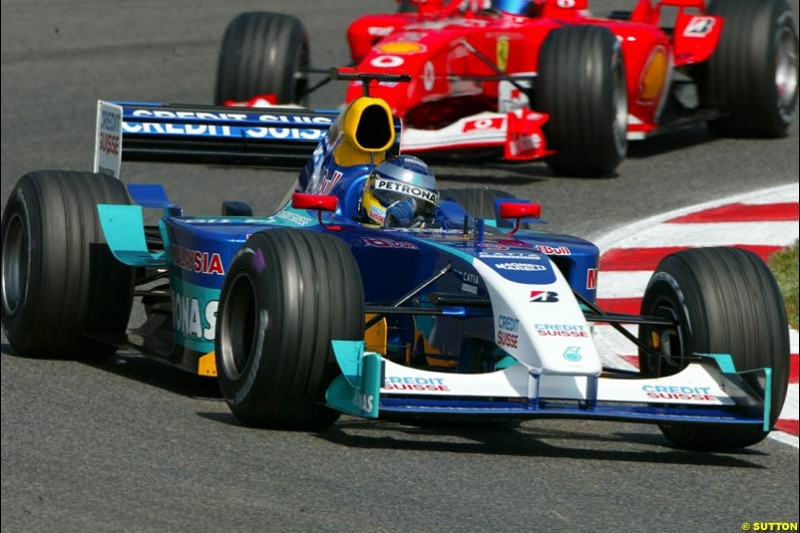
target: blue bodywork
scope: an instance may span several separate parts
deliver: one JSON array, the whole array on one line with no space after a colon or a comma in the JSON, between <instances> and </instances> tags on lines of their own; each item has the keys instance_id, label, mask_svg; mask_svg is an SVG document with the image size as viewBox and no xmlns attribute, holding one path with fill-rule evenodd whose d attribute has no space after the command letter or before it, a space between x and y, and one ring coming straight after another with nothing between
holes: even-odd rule
<instances>
[{"instance_id":1,"label":"blue bodywork","mask_svg":"<svg viewBox=\"0 0 800 533\"><path fill-rule=\"evenodd\" d=\"M387 304L399 298L449 263L452 270L419 296L423 300L426 293L460 293L488 297L487 289L471 264L476 256L489 263L502 260L486 258L486 254L499 253L507 261L516 254L522 257L543 254L542 250L554 251L551 257L575 289L593 302L596 290L587 288L588 270L597 268L599 250L592 244L579 238L540 231L523 230L510 237L488 225L481 240L473 230L463 231L465 212L456 202L443 200L435 229L395 229L364 225L358 222L358 201L369 171L367 166L345 167L331 166L342 173L341 180L329 191L340 199L337 212L323 215L325 225L336 225L339 229L331 230L319 224L316 211L294 209L288 204L275 214L262 218L224 217L197 217L171 214L177 209L162 193L162 203L154 203L152 196L143 196L136 186L129 187L136 206L100 206L99 214L113 252L120 261L132 266L149 267L161 265L168 269L172 293L176 346L169 359L193 370L198 358L214 349L213 334L216 310L225 273L238 250L253 233L279 227L291 227L334 234L348 244L360 268L367 302ZM461 342L465 335L492 342L494 332L491 314L478 316L454 317L420 317L416 320L418 332L407 318L396 317L396 335L388 342L396 346L419 343L418 333L425 335L428 343L448 357L458 359ZM134 232L130 228L142 227L141 206L164 209L166 215L160 223L165 252L153 254L144 249L144 231ZM512 279L520 273L499 271ZM475 220L468 217L470 228L474 228ZM553 276L546 271L537 275ZM111 219L115 213L118 223ZM470 292L463 292L466 284Z\"/></svg>"}]
</instances>

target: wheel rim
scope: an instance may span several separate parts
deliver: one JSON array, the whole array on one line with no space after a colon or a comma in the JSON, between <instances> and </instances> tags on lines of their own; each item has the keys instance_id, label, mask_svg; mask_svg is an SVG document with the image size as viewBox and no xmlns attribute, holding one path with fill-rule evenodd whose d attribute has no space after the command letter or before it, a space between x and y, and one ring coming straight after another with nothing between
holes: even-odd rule
<instances>
[{"instance_id":1,"label":"wheel rim","mask_svg":"<svg viewBox=\"0 0 800 533\"><path fill-rule=\"evenodd\" d=\"M613 83L612 92L614 114L613 119L612 126L615 145L618 153L624 156L627 146L627 126L628 114L627 91L625 75L621 56L619 50L615 55L612 83Z\"/></svg>"},{"instance_id":2,"label":"wheel rim","mask_svg":"<svg viewBox=\"0 0 800 533\"><path fill-rule=\"evenodd\" d=\"M655 305L650 315L657 317L666 318L677 322L679 326L672 328L647 328L646 332L651 336L656 334L658 338L657 348L653 338L648 338L647 342L658 351L661 356L655 366L657 376L666 376L674 374L683 369L687 363L684 357L685 353L685 341L681 326L680 316L670 301L662 300Z\"/></svg>"},{"instance_id":3,"label":"wheel rim","mask_svg":"<svg viewBox=\"0 0 800 533\"><path fill-rule=\"evenodd\" d=\"M226 377L232 381L238 380L243 374L253 354L255 338L255 333L260 325L256 310L255 289L251 280L245 273L239 273L233 280L222 310L222 326L220 334L222 369Z\"/></svg>"},{"instance_id":4,"label":"wheel rim","mask_svg":"<svg viewBox=\"0 0 800 533\"><path fill-rule=\"evenodd\" d=\"M26 292L28 281L29 251L26 227L20 214L15 213L10 220L3 238L2 261L2 284L3 306L6 313L11 316L16 312Z\"/></svg>"},{"instance_id":5,"label":"wheel rim","mask_svg":"<svg viewBox=\"0 0 800 533\"><path fill-rule=\"evenodd\" d=\"M775 81L778 98L779 111L785 120L790 120L794 113L794 109L797 97L798 67L798 52L797 43L792 28L783 27L777 35L777 49L776 60Z\"/></svg>"}]
</instances>

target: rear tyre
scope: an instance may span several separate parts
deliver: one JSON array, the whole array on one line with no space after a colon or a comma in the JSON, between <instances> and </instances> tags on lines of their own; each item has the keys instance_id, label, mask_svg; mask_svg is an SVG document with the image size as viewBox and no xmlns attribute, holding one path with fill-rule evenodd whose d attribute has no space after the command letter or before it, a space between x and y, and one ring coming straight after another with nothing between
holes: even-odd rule
<instances>
[{"instance_id":1,"label":"rear tyre","mask_svg":"<svg viewBox=\"0 0 800 533\"><path fill-rule=\"evenodd\" d=\"M709 126L717 135L751 137L780 137L785 135L796 114L798 71L798 38L791 6L784 0L712 0L707 13L723 17L724 23L719 43L704 69L699 86L701 101L704 106L727 113L727 117L709 122Z\"/></svg>"},{"instance_id":2,"label":"rear tyre","mask_svg":"<svg viewBox=\"0 0 800 533\"><path fill-rule=\"evenodd\" d=\"M535 109L551 115L542 128L549 147L558 152L546 160L556 175L597 176L611 174L625 157L627 149L627 122L628 108L625 67L621 48L615 36L608 29L597 26L567 26L550 31L539 51L538 75L535 94Z\"/></svg>"},{"instance_id":3,"label":"rear tyre","mask_svg":"<svg viewBox=\"0 0 800 533\"><path fill-rule=\"evenodd\" d=\"M511 199L516 199L514 195L505 191L497 189L479 188L457 188L453 189L440 189L440 198L445 199L451 199L460 205L468 214L474 218L494 219L498 220L498 226L505 227L512 227L511 223L507 221L499 221L495 206L495 200L504 198Z\"/></svg>"},{"instance_id":4,"label":"rear tyre","mask_svg":"<svg viewBox=\"0 0 800 533\"><path fill-rule=\"evenodd\" d=\"M10 195L2 220L2 322L7 338L16 353L26 356L94 358L113 354L117 346L96 340L90 336L121 337L126 330L132 303L134 271L116 260L107 245L97 215L97 204L129 204L127 192L119 180L99 174L65 171L36 171L20 178Z\"/></svg>"},{"instance_id":5,"label":"rear tyre","mask_svg":"<svg viewBox=\"0 0 800 533\"><path fill-rule=\"evenodd\" d=\"M331 426L339 414L323 405L326 389L339 371L331 346L331 340L363 340L364 316L363 288L359 269L349 249L342 240L328 234L290 229L274 229L253 234L233 260L222 289L216 335L216 363L221 391L234 415L247 425L305 430L319 430Z\"/></svg>"},{"instance_id":6,"label":"rear tyre","mask_svg":"<svg viewBox=\"0 0 800 533\"><path fill-rule=\"evenodd\" d=\"M222 216L242 216L253 217L253 212L252 207L244 201L225 200L222 204L221 213Z\"/></svg>"},{"instance_id":7,"label":"rear tyre","mask_svg":"<svg viewBox=\"0 0 800 533\"><path fill-rule=\"evenodd\" d=\"M762 260L751 252L734 248L704 248L688 250L667 256L659 265L649 283L643 298L641 310L642 315L660 316L676 319L680 324L675 330L650 327L640 327L639 338L651 346L658 344L662 356L655 360L640 351L640 365L643 373L653 376L664 376L680 372L687 364L685 357L694 353L730 354L738 371L764 367L773 368L770 428L775 423L785 400L789 373L789 340L784 304L778 285ZM680 448L700 450L730 449L750 446L764 439L767 434L760 427L732 429L698 425L661 425L661 429L667 439ZM749 385L763 394L764 385L753 380Z\"/></svg>"},{"instance_id":8,"label":"rear tyre","mask_svg":"<svg viewBox=\"0 0 800 533\"><path fill-rule=\"evenodd\" d=\"M307 33L300 20L293 16L266 12L246 12L239 15L230 23L225 32L219 56L214 100L216 105L224 105L226 101L245 101L257 95L274 94L279 104L298 103L303 105L306 101L307 78L300 69L308 66L310 55Z\"/></svg>"}]
</instances>

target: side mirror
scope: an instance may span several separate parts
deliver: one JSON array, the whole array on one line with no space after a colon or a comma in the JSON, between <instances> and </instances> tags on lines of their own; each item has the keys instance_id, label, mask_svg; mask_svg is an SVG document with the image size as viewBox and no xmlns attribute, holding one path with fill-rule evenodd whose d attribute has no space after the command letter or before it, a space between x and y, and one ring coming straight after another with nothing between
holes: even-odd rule
<instances>
[{"instance_id":1,"label":"side mirror","mask_svg":"<svg viewBox=\"0 0 800 533\"><path fill-rule=\"evenodd\" d=\"M319 195L296 192L292 194L292 208L301 209L317 210L318 214L318 220L320 224L327 229L334 230L340 229L340 226L326 225L322 220L322 212L335 212L338 205L338 197L331 195Z\"/></svg>"},{"instance_id":2,"label":"side mirror","mask_svg":"<svg viewBox=\"0 0 800 533\"><path fill-rule=\"evenodd\" d=\"M500 218L511 219L515 219L515 226L512 231L506 234L510 236L515 234L520 228L522 218L541 218L541 204L537 203L527 203L505 202L500 204Z\"/></svg>"},{"instance_id":3,"label":"side mirror","mask_svg":"<svg viewBox=\"0 0 800 533\"><path fill-rule=\"evenodd\" d=\"M338 197L331 195L318 195L296 192L292 196L292 207L298 209L310 209L329 212L335 211L338 205Z\"/></svg>"}]
</instances>

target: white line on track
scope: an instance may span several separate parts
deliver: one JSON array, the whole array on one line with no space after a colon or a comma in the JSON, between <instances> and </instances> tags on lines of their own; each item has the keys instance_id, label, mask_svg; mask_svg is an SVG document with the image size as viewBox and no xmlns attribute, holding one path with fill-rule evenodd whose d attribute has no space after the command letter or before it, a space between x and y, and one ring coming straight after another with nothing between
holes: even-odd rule
<instances>
[{"instance_id":1,"label":"white line on track","mask_svg":"<svg viewBox=\"0 0 800 533\"><path fill-rule=\"evenodd\" d=\"M674 246L677 242L684 246L728 246L740 244L753 244L786 246L797 240L799 232L797 221L787 221L783 222L726 222L704 223L658 224L630 235L625 241L625 248L654 247Z\"/></svg>"},{"instance_id":2,"label":"white line on track","mask_svg":"<svg viewBox=\"0 0 800 533\"><path fill-rule=\"evenodd\" d=\"M800 443L798 442L799 438L786 433L779 431L770 432L769 437L773 439L782 443L787 444L795 448L800 448Z\"/></svg>"}]
</instances>

